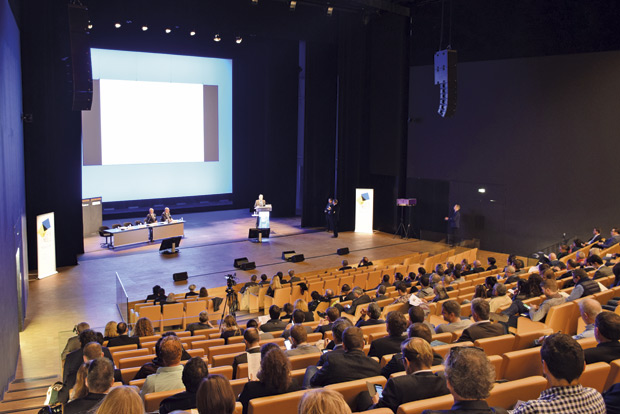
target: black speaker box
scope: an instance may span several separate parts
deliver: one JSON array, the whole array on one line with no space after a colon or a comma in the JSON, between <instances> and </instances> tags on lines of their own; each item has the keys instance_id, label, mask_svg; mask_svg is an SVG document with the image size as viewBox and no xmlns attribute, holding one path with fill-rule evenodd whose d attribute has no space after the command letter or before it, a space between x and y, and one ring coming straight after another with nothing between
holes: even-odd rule
<instances>
[{"instance_id":1,"label":"black speaker box","mask_svg":"<svg viewBox=\"0 0 620 414\"><path fill-rule=\"evenodd\" d=\"M437 52L434 57L435 79L435 84L440 86L440 96L438 113L443 117L449 117L453 116L456 110L457 100L457 50L443 50Z\"/></svg>"},{"instance_id":2,"label":"black speaker box","mask_svg":"<svg viewBox=\"0 0 620 414\"><path fill-rule=\"evenodd\" d=\"M337 254L340 255L345 255L349 254L349 250L348 247L344 247L346 248L340 248L337 250Z\"/></svg>"},{"instance_id":3,"label":"black speaker box","mask_svg":"<svg viewBox=\"0 0 620 414\"><path fill-rule=\"evenodd\" d=\"M240 269L243 270L251 270L256 268L255 262L245 262L240 265Z\"/></svg>"},{"instance_id":4,"label":"black speaker box","mask_svg":"<svg viewBox=\"0 0 620 414\"><path fill-rule=\"evenodd\" d=\"M88 8L75 4L69 4L68 6L71 52L73 91L73 101L72 110L91 110L93 91L92 82L92 71L90 50L89 31L88 27L89 23Z\"/></svg>"},{"instance_id":5,"label":"black speaker box","mask_svg":"<svg viewBox=\"0 0 620 414\"><path fill-rule=\"evenodd\" d=\"M186 272L180 272L178 273L174 273L173 275L173 279L175 282L184 281L188 279L188 273Z\"/></svg>"},{"instance_id":6,"label":"black speaker box","mask_svg":"<svg viewBox=\"0 0 620 414\"><path fill-rule=\"evenodd\" d=\"M237 268L241 268L241 267L244 263L248 263L249 261L246 256L242 258L238 258L234 259L234 267Z\"/></svg>"},{"instance_id":7,"label":"black speaker box","mask_svg":"<svg viewBox=\"0 0 620 414\"><path fill-rule=\"evenodd\" d=\"M296 254L292 256L291 255L290 261L293 262L303 262L305 259L303 254Z\"/></svg>"},{"instance_id":8,"label":"black speaker box","mask_svg":"<svg viewBox=\"0 0 620 414\"><path fill-rule=\"evenodd\" d=\"M295 255L295 251L283 251L282 254L282 260L284 260L289 261L292 256Z\"/></svg>"}]
</instances>

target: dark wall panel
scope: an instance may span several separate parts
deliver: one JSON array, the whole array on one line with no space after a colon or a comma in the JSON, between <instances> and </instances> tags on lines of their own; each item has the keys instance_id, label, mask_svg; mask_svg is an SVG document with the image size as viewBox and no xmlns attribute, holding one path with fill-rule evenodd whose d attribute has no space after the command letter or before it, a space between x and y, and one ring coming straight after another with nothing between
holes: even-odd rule
<instances>
[{"instance_id":1,"label":"dark wall panel","mask_svg":"<svg viewBox=\"0 0 620 414\"><path fill-rule=\"evenodd\" d=\"M466 236L480 237L483 248L526 254L559 241L565 232L568 237L589 235L593 226L602 226L606 235L611 226L617 226L618 176L613 171L620 148L620 121L617 104L620 93L620 52L596 53L459 64L458 70L459 100L456 115L450 119L440 118L437 113L439 91L433 84L433 73L430 65L411 69L409 147L407 176L410 181L416 177L450 182L450 205L458 201L462 204ZM479 193L478 188L486 188L486 194Z\"/></svg>"},{"instance_id":2,"label":"dark wall panel","mask_svg":"<svg viewBox=\"0 0 620 414\"><path fill-rule=\"evenodd\" d=\"M25 214L23 145L21 114L22 107L19 32L14 17L7 1L0 0L0 69L0 134L0 209L3 213L0 217L0 278L0 289L2 296L0 303L0 347L3 353L0 363L0 397L14 375L19 351L19 322L25 308L25 301L19 302L18 290L22 290L22 294L25 299L27 288L22 280L18 280L17 275L19 271L26 275L28 270L23 268L22 255L24 251L22 224ZM19 250L20 256L15 256Z\"/></svg>"}]
</instances>

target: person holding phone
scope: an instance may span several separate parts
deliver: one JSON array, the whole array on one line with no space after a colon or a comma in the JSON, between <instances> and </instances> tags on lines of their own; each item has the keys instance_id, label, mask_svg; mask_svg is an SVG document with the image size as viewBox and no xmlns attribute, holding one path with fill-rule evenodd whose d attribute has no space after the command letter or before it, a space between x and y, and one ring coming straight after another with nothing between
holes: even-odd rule
<instances>
[{"instance_id":1,"label":"person holding phone","mask_svg":"<svg viewBox=\"0 0 620 414\"><path fill-rule=\"evenodd\" d=\"M450 393L443 378L430 371L433 360L433 352L429 343L423 339L415 337L403 342L401 346L401 356L407 375L390 378L387 382L381 396L378 392L371 397L372 407L364 404L360 396L358 410L362 410L388 407L395 413L400 405L409 402L445 395Z\"/></svg>"}]
</instances>

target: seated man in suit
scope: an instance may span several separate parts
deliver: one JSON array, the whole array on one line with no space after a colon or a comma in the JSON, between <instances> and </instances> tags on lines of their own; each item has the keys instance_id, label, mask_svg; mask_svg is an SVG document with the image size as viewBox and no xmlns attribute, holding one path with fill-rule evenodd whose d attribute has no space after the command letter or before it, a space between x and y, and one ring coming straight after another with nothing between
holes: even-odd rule
<instances>
[{"instance_id":1,"label":"seated man in suit","mask_svg":"<svg viewBox=\"0 0 620 414\"><path fill-rule=\"evenodd\" d=\"M258 327L263 332L270 332L283 330L287 327L287 322L283 320L280 320L281 308L276 305L271 305L269 309L270 320L263 324Z\"/></svg>"},{"instance_id":2,"label":"seated man in suit","mask_svg":"<svg viewBox=\"0 0 620 414\"><path fill-rule=\"evenodd\" d=\"M446 384L455 402L450 410L425 410L422 414L478 414L487 413L504 414L508 412L502 407L489 407L485 400L488 398L495 382L495 370L482 349L471 347L452 347L445 360L445 372Z\"/></svg>"},{"instance_id":3,"label":"seated man in suit","mask_svg":"<svg viewBox=\"0 0 620 414\"><path fill-rule=\"evenodd\" d=\"M168 222L172 221L172 218L169 207L165 207L164 211L161 216L161 221L164 222Z\"/></svg>"},{"instance_id":4,"label":"seated man in suit","mask_svg":"<svg viewBox=\"0 0 620 414\"><path fill-rule=\"evenodd\" d=\"M489 319L490 307L488 302L481 298L475 298L471 304L471 310L472 316L475 322L463 331L457 342L464 342L469 341L473 342L478 339L486 338L495 336L504 335L506 331L503 325L498 323L492 323Z\"/></svg>"},{"instance_id":5,"label":"seated man in suit","mask_svg":"<svg viewBox=\"0 0 620 414\"><path fill-rule=\"evenodd\" d=\"M199 330L213 328L209 321L209 316L207 311L201 311L199 314L199 322L197 322L191 323L187 325L186 330L187 331L191 332L192 335L194 335L194 331Z\"/></svg>"},{"instance_id":6,"label":"seated man in suit","mask_svg":"<svg viewBox=\"0 0 620 414\"><path fill-rule=\"evenodd\" d=\"M416 294L417 297L422 298L428 297L434 295L434 291L432 287L430 285L430 279L429 275L425 274L423 274L420 278L419 280L421 288Z\"/></svg>"},{"instance_id":7,"label":"seated man in suit","mask_svg":"<svg viewBox=\"0 0 620 414\"><path fill-rule=\"evenodd\" d=\"M254 328L246 328L243 335L246 348L246 352L240 354L235 357L232 364L233 370L233 378L237 379L237 369L240 364L243 364L248 362L247 354L260 353L260 336L258 330Z\"/></svg>"},{"instance_id":8,"label":"seated man in suit","mask_svg":"<svg viewBox=\"0 0 620 414\"><path fill-rule=\"evenodd\" d=\"M595 321L594 336L598 344L595 348L590 348L585 350L585 360L587 364L598 362L605 362L610 363L616 359L620 359L620 315L607 311L603 311L596 316Z\"/></svg>"},{"instance_id":9,"label":"seated man in suit","mask_svg":"<svg viewBox=\"0 0 620 414\"><path fill-rule=\"evenodd\" d=\"M97 341L98 337L96 332L90 329L87 329L80 333L79 338L81 344L81 348L68 354L63 367L63 387L59 393L58 401L64 403L68 401L70 389L75 385L77 373L82 363L104 356L113 362L112 357L107 347L102 347Z\"/></svg>"},{"instance_id":10,"label":"seated man in suit","mask_svg":"<svg viewBox=\"0 0 620 414\"><path fill-rule=\"evenodd\" d=\"M360 319L356 322L356 326L359 327L373 325L380 325L386 322L382 319L378 319L381 317L381 310L375 301L368 304L367 308L361 311Z\"/></svg>"},{"instance_id":11,"label":"seated man in suit","mask_svg":"<svg viewBox=\"0 0 620 414\"><path fill-rule=\"evenodd\" d=\"M305 330L307 334L313 332L313 330L310 326L306 326L302 325L305 321L306 313L299 309L294 309L292 316L292 323L287 325L286 329L282 333L281 337L288 339L291 334L291 329L295 326L301 326Z\"/></svg>"},{"instance_id":12,"label":"seated man in suit","mask_svg":"<svg viewBox=\"0 0 620 414\"><path fill-rule=\"evenodd\" d=\"M432 349L432 331L427 326L422 323L415 323L407 328L408 338L420 338L426 341ZM394 354L391 359L381 370L381 374L387 378L389 378L393 373L405 371L405 367L400 354ZM435 352L433 351L432 355L433 355L431 366L440 365L443 363L443 357Z\"/></svg>"},{"instance_id":13,"label":"seated man in suit","mask_svg":"<svg viewBox=\"0 0 620 414\"><path fill-rule=\"evenodd\" d=\"M114 370L112 362L108 359L100 356L89 362L86 380L86 384L88 388L88 394L84 397L73 400L65 405L63 411L64 414L75 414L87 412L102 400L114 382Z\"/></svg>"},{"instance_id":14,"label":"seated man in suit","mask_svg":"<svg viewBox=\"0 0 620 414\"><path fill-rule=\"evenodd\" d=\"M587 264L591 266L596 270L593 276L593 280L594 280L613 275L612 267L605 265L601 257L595 254L592 254L587 259Z\"/></svg>"},{"instance_id":15,"label":"seated man in suit","mask_svg":"<svg viewBox=\"0 0 620 414\"><path fill-rule=\"evenodd\" d=\"M316 333L322 333L325 338L325 333L331 331L334 323L340 316L340 311L335 307L328 307L325 312L325 317L319 321L319 324L314 331Z\"/></svg>"},{"instance_id":16,"label":"seated man in suit","mask_svg":"<svg viewBox=\"0 0 620 414\"><path fill-rule=\"evenodd\" d=\"M316 345L307 343L307 337L308 333L303 325L294 325L291 329L290 336L290 340L292 344L292 349L286 351L286 353L289 357L299 355L309 354L313 353L320 354L321 352L319 348Z\"/></svg>"},{"instance_id":17,"label":"seated man in suit","mask_svg":"<svg viewBox=\"0 0 620 414\"><path fill-rule=\"evenodd\" d=\"M370 303L371 301L370 297L366 294L364 292L361 288L356 286L352 291L353 299L351 304L349 308L344 311L348 314L354 315L358 306Z\"/></svg>"},{"instance_id":18,"label":"seated man in suit","mask_svg":"<svg viewBox=\"0 0 620 414\"><path fill-rule=\"evenodd\" d=\"M157 369L156 373L148 376L140 392L140 394L143 399L146 394L154 392L174 390L183 388L182 375L183 367L180 363L182 358L183 348L182 343L176 335L172 335L162 338L160 343L158 356L161 356L162 366Z\"/></svg>"},{"instance_id":19,"label":"seated man in suit","mask_svg":"<svg viewBox=\"0 0 620 414\"><path fill-rule=\"evenodd\" d=\"M74 327L73 331L77 335L68 339L64 349L61 354L61 358L63 362L68 354L80 348L81 346L79 338L79 334L85 330L91 328L87 322L81 322ZM159 286L156 287L159 289Z\"/></svg>"},{"instance_id":20,"label":"seated man in suit","mask_svg":"<svg viewBox=\"0 0 620 414\"><path fill-rule=\"evenodd\" d=\"M375 302L386 299L389 299L389 296L386 295L387 288L383 285L379 285L377 289L376 290L376 297L371 300L374 302Z\"/></svg>"},{"instance_id":21,"label":"seated man in suit","mask_svg":"<svg viewBox=\"0 0 620 414\"><path fill-rule=\"evenodd\" d=\"M293 269L289 269L291 270L288 270L289 279L287 283L293 283L301 281L301 280L297 275L296 277L295 272Z\"/></svg>"},{"instance_id":22,"label":"seated man in suit","mask_svg":"<svg viewBox=\"0 0 620 414\"><path fill-rule=\"evenodd\" d=\"M348 269L352 269L351 265L350 267L347 260L343 260L342 263L342 267L337 270L341 271L348 270Z\"/></svg>"},{"instance_id":23,"label":"seated man in suit","mask_svg":"<svg viewBox=\"0 0 620 414\"><path fill-rule=\"evenodd\" d=\"M386 318L386 325L388 336L373 340L370 349L368 356L381 359L383 355L396 353L400 351L400 347L402 343L406 338L403 335L407 328L408 322L404 315L398 311L390 311Z\"/></svg>"},{"instance_id":24,"label":"seated man in suit","mask_svg":"<svg viewBox=\"0 0 620 414\"><path fill-rule=\"evenodd\" d=\"M243 287L241 288L240 293L245 293L245 292L249 287L258 286L257 278L257 274L253 274L250 279L250 281L245 283Z\"/></svg>"},{"instance_id":25,"label":"seated man in suit","mask_svg":"<svg viewBox=\"0 0 620 414\"><path fill-rule=\"evenodd\" d=\"M620 232L618 228L612 228L610 232L611 236L611 237L605 240L605 242L595 244L594 247L597 247L601 249L606 249L620 242Z\"/></svg>"},{"instance_id":26,"label":"seated man in suit","mask_svg":"<svg viewBox=\"0 0 620 414\"><path fill-rule=\"evenodd\" d=\"M317 387L380 375L380 364L373 359L365 355L363 350L364 344L363 334L360 328L354 327L348 327L343 334L343 353L332 351L322 356L326 357L323 366L314 375L310 380L311 387Z\"/></svg>"},{"instance_id":27,"label":"seated man in suit","mask_svg":"<svg viewBox=\"0 0 620 414\"><path fill-rule=\"evenodd\" d=\"M107 344L108 348L118 346L128 345L132 344L136 344L138 349L140 346L140 341L138 337L129 337L127 333L127 324L124 322L119 322L117 325L117 332L119 336L110 339Z\"/></svg>"},{"instance_id":28,"label":"seated man in suit","mask_svg":"<svg viewBox=\"0 0 620 414\"><path fill-rule=\"evenodd\" d=\"M545 340L540 351L541 355L543 376L547 379L548 385L546 390L542 391L538 399L528 401L515 408L512 414L549 413L594 414L606 414L605 402L597 390L580 385L579 380L585 368L584 359L584 353L580 345L568 335L559 333L548 336Z\"/></svg>"},{"instance_id":29,"label":"seated man in suit","mask_svg":"<svg viewBox=\"0 0 620 414\"><path fill-rule=\"evenodd\" d=\"M433 352L428 342L420 338L412 338L402 343L400 356L404 364L407 375L399 376L388 380L381 398L377 393L372 399L373 406L369 408L367 404L361 404L360 397L358 408L363 408L372 409L385 407L390 408L395 414L400 405L405 403L449 394L445 379L431 372L431 366L433 359ZM364 392L361 398L365 398L368 394Z\"/></svg>"},{"instance_id":30,"label":"seated man in suit","mask_svg":"<svg viewBox=\"0 0 620 414\"><path fill-rule=\"evenodd\" d=\"M196 408L196 397L197 391L203 379L208 376L208 368L206 363L199 357L192 357L184 366L182 374L182 381L186 390L166 398L160 403L159 414L166 414L178 410L185 410L189 411Z\"/></svg>"}]
</instances>

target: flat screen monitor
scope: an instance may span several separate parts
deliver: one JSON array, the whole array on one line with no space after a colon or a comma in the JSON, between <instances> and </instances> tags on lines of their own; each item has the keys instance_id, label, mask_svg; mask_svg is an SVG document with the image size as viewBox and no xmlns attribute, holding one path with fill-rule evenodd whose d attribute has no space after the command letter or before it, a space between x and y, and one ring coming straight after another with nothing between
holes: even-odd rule
<instances>
[{"instance_id":1,"label":"flat screen monitor","mask_svg":"<svg viewBox=\"0 0 620 414\"><path fill-rule=\"evenodd\" d=\"M173 253L177 251L176 250L180 244L181 242L182 237L181 236L177 236L177 237L168 238L162 240L159 250L160 252L165 251L169 251Z\"/></svg>"}]
</instances>

